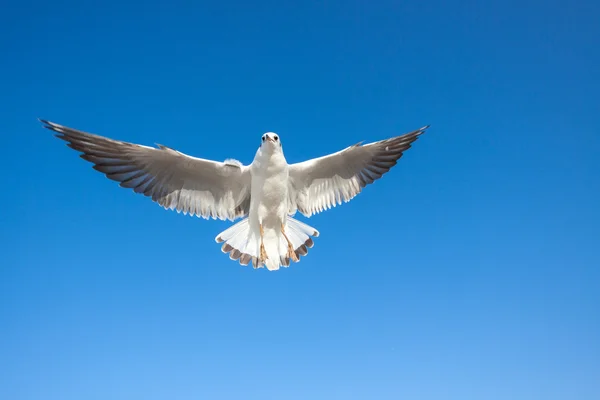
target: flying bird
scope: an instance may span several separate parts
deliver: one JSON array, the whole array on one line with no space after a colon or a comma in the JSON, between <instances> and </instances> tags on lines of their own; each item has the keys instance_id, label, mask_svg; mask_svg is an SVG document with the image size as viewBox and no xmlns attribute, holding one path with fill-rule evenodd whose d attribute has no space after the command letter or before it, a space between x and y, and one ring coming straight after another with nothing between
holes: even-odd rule
<instances>
[{"instance_id":1,"label":"flying bird","mask_svg":"<svg viewBox=\"0 0 600 400\"><path fill-rule=\"evenodd\" d=\"M94 164L93 168L125 187L143 194L167 209L201 217L233 221L239 218L243 219L219 234L215 240L222 244L222 251L242 265L252 264L256 268L265 267L269 270L278 270L281 266L288 267L291 261L298 262L314 244L312 238L320 235L316 229L291 217L298 211L308 217L352 199L365 187L380 178L394 166L403 154L428 126L403 135L363 145L359 143L333 154L289 165L284 156L281 138L274 132L264 133L253 161L249 166L232 159L219 162L189 156L166 146L151 147L120 141L74 129L41 119L45 128L55 131L57 137L67 142L69 147L82 153L80 157Z\"/></svg>"}]
</instances>

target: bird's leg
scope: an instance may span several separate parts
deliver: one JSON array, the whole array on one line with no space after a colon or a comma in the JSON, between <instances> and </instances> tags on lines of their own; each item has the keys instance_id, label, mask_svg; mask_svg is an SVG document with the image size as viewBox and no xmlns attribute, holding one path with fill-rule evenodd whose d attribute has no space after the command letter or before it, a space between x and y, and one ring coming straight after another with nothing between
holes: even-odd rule
<instances>
[{"instance_id":1,"label":"bird's leg","mask_svg":"<svg viewBox=\"0 0 600 400\"><path fill-rule=\"evenodd\" d=\"M298 262L300 260L299 259L296 254L292 244L287 236L285 232L284 225L282 222L281 227L281 231L288 244L288 257L290 257L294 262Z\"/></svg>"},{"instance_id":2,"label":"bird's leg","mask_svg":"<svg viewBox=\"0 0 600 400\"><path fill-rule=\"evenodd\" d=\"M264 262L264 261L268 259L268 257L265 249L263 240L264 232L262 224L259 225L260 231L260 260Z\"/></svg>"}]
</instances>

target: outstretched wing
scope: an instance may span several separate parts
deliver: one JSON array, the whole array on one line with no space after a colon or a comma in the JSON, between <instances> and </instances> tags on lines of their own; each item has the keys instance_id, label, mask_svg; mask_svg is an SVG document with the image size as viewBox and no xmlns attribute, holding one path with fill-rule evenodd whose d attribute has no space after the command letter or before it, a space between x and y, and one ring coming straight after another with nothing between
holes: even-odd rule
<instances>
[{"instance_id":1,"label":"outstretched wing","mask_svg":"<svg viewBox=\"0 0 600 400\"><path fill-rule=\"evenodd\" d=\"M404 135L364 145L358 144L333 154L299 163L290 165L290 202L289 213L293 214L298 210L307 217L348 201L355 197L364 187L380 178L394 166L402 155L411 145L429 126L422 128Z\"/></svg>"},{"instance_id":2,"label":"outstretched wing","mask_svg":"<svg viewBox=\"0 0 600 400\"><path fill-rule=\"evenodd\" d=\"M188 156L177 151L161 145L155 148L115 140L65 127L45 120L40 120L46 128L56 132L57 137L68 142L68 146L83 153L80 157L94 164L93 168L103 173L110 179L120 182L121 187L129 188L150 198L165 208L206 218L234 220L248 214L250 199L250 168L234 161L218 162Z\"/></svg>"}]
</instances>

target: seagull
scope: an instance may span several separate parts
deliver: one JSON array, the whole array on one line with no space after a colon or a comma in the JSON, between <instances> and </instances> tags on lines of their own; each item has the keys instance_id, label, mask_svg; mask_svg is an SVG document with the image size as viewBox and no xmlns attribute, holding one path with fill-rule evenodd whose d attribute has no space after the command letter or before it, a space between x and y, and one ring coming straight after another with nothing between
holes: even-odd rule
<instances>
[{"instance_id":1,"label":"seagull","mask_svg":"<svg viewBox=\"0 0 600 400\"><path fill-rule=\"evenodd\" d=\"M367 186L380 178L393 167L410 146L429 126L424 127L403 135L367 144L358 143L336 153L294 164L288 164L284 156L281 138L276 133L268 132L262 135L260 145L251 164L246 166L233 158L220 162L190 156L163 145L152 147L116 140L78 130L40 119L44 127L55 132L55 136L67 142L67 146L82 153L79 157L94 164L93 168L124 187L147 196L164 208L199 217L234 221L240 218L244 219L219 234L215 240L222 244L222 251L245 267L251 262L254 268L266 268L271 271L290 266L291 261L298 262L314 244L312 238L320 235L316 229L292 217L298 212L308 217L351 200Z\"/></svg>"}]
</instances>

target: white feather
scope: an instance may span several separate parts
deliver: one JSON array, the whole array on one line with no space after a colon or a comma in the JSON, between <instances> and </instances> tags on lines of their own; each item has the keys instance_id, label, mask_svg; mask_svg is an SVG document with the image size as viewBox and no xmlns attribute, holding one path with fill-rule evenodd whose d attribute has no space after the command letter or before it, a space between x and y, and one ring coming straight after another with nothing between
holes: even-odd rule
<instances>
[{"instance_id":1,"label":"white feather","mask_svg":"<svg viewBox=\"0 0 600 400\"><path fill-rule=\"evenodd\" d=\"M427 126L410 133L401 136L364 145L357 144L330 155L290 165L289 169L290 199L288 213L293 214L298 210L307 217L349 201L357 195L364 187L380 178L395 165L400 157L425 130Z\"/></svg>"},{"instance_id":2,"label":"white feather","mask_svg":"<svg viewBox=\"0 0 600 400\"><path fill-rule=\"evenodd\" d=\"M354 197L367 185L378 179L389 170L427 127L401 136L365 145L354 145L334 154L290 165L286 161L278 135L271 132L263 135L262 142L251 165L247 166L233 159L218 162L192 157L162 145L155 148L111 139L42 120L46 127L56 132L58 137L68 142L70 147L83 153L81 157L94 164L94 168L122 186L143 194L167 209L202 217L234 220L241 217L248 217L224 231L215 239L223 243L223 250L245 265L251 261L258 267L266 266L270 271L289 265L290 259L306 254L306 248L312 246L311 236L319 236L319 231L291 217L297 211L309 216L348 201ZM261 243L266 253L266 259L261 258ZM282 229L291 243L290 250Z\"/></svg>"}]
</instances>

